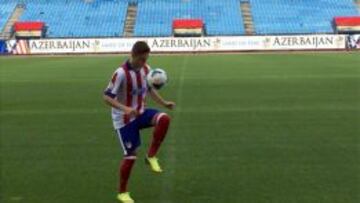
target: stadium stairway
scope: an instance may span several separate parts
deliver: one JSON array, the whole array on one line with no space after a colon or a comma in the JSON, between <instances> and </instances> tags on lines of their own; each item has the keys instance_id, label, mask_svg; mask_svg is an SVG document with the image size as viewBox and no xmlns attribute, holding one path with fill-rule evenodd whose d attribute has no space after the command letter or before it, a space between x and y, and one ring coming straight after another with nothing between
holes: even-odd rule
<instances>
[{"instance_id":1,"label":"stadium stairway","mask_svg":"<svg viewBox=\"0 0 360 203\"><path fill-rule=\"evenodd\" d=\"M136 20L137 10L137 4L135 3L129 3L128 7L127 12L126 18L124 31L123 36L126 37L132 37L134 33L134 29Z\"/></svg>"},{"instance_id":2,"label":"stadium stairway","mask_svg":"<svg viewBox=\"0 0 360 203\"><path fill-rule=\"evenodd\" d=\"M356 3L359 11L360 13L360 0L356 0Z\"/></svg>"},{"instance_id":3,"label":"stadium stairway","mask_svg":"<svg viewBox=\"0 0 360 203\"><path fill-rule=\"evenodd\" d=\"M243 20L245 29L245 33L248 35L253 35L255 34L254 27L253 18L252 18L250 2L247 0L241 0L240 3L240 9L243 16Z\"/></svg>"},{"instance_id":4,"label":"stadium stairway","mask_svg":"<svg viewBox=\"0 0 360 203\"><path fill-rule=\"evenodd\" d=\"M9 19L5 25L4 28L0 34L0 39L10 39L12 36L12 28L15 22L19 20L20 16L21 16L25 9L24 10L24 5L18 4L15 8Z\"/></svg>"}]
</instances>

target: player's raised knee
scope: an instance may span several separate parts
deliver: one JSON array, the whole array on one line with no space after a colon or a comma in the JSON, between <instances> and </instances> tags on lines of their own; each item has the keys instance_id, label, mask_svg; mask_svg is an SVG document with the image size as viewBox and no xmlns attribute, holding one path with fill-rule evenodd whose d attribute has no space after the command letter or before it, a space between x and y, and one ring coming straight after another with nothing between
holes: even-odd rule
<instances>
[{"instance_id":1,"label":"player's raised knee","mask_svg":"<svg viewBox=\"0 0 360 203\"><path fill-rule=\"evenodd\" d=\"M157 124L162 125L169 125L169 124L171 120L171 118L168 114L164 113L160 113L157 118Z\"/></svg>"}]
</instances>

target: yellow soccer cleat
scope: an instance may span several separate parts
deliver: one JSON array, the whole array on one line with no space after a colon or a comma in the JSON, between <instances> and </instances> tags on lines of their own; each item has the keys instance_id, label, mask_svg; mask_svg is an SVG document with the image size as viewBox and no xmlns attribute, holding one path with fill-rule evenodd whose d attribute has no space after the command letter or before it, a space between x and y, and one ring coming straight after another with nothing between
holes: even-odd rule
<instances>
[{"instance_id":1,"label":"yellow soccer cleat","mask_svg":"<svg viewBox=\"0 0 360 203\"><path fill-rule=\"evenodd\" d=\"M130 197L130 193L128 192L124 192L126 193L119 193L117 197L118 200L122 203L134 203L135 201Z\"/></svg>"},{"instance_id":2,"label":"yellow soccer cleat","mask_svg":"<svg viewBox=\"0 0 360 203\"><path fill-rule=\"evenodd\" d=\"M147 157L145 160L146 162L150 167L152 171L158 173L162 173L163 171L160 166L158 160L158 158L154 157Z\"/></svg>"}]
</instances>

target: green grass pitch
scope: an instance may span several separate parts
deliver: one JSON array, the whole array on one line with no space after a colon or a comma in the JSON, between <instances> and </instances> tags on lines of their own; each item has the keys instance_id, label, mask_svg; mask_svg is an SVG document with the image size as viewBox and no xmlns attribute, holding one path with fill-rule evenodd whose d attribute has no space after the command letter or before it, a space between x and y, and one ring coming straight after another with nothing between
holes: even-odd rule
<instances>
[{"instance_id":1,"label":"green grass pitch","mask_svg":"<svg viewBox=\"0 0 360 203\"><path fill-rule=\"evenodd\" d=\"M360 53L330 53L310 54L268 54L152 56L150 63L153 67L163 67L168 73L171 81L161 92L164 97L177 101L177 109L170 113L173 118L169 134L161 150L160 157L165 173L161 175L154 175L148 169L143 160L149 142L151 130L147 130L142 133L143 144L139 151L139 157L131 178L130 188L134 199L141 203L345 203L360 202ZM126 58L122 56L70 57L0 58L1 100L1 180L1 203L23 202L30 203L115 203L118 166L122 151L112 128L109 109L102 101L102 92L115 69Z\"/></svg>"}]
</instances>

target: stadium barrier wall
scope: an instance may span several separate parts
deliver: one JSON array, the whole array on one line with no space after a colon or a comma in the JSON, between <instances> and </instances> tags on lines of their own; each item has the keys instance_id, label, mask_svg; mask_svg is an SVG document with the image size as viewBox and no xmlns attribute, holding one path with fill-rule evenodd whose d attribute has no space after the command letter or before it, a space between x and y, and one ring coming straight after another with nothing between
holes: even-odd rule
<instances>
[{"instance_id":1,"label":"stadium barrier wall","mask_svg":"<svg viewBox=\"0 0 360 203\"><path fill-rule=\"evenodd\" d=\"M356 35L348 35L347 42L347 48L350 49L360 49L360 34Z\"/></svg>"},{"instance_id":2,"label":"stadium barrier wall","mask_svg":"<svg viewBox=\"0 0 360 203\"><path fill-rule=\"evenodd\" d=\"M4 40L0 40L0 54L6 54L7 52L7 48L6 41Z\"/></svg>"},{"instance_id":3,"label":"stadium barrier wall","mask_svg":"<svg viewBox=\"0 0 360 203\"><path fill-rule=\"evenodd\" d=\"M12 54L30 55L47 54L86 54L109 53L129 53L133 44L139 40L147 41L154 53L170 53L193 52L221 52L262 51L293 50L344 50L347 48L346 43L350 41L347 35L329 35L303 35L269 36L235 36L190 38L175 38L171 37L165 38L97 38L75 39L48 39L26 40L10 40L6 42L7 46L7 53Z\"/></svg>"}]
</instances>

